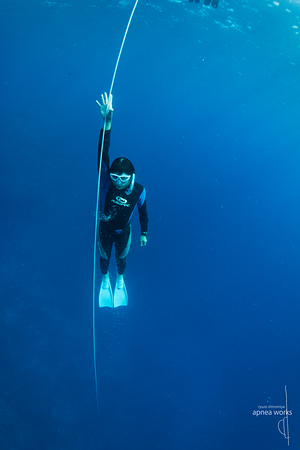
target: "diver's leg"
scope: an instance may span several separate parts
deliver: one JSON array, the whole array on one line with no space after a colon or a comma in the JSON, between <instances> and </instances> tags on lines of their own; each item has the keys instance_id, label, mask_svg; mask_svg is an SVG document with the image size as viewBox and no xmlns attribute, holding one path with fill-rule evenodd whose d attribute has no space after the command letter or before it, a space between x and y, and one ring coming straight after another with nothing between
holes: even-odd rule
<instances>
[{"instance_id":1,"label":"diver's leg","mask_svg":"<svg viewBox=\"0 0 300 450\"><path fill-rule=\"evenodd\" d=\"M131 226L128 226L122 233L116 236L115 241L116 256L118 272L119 275L123 275L125 271L126 265L126 257L130 249L131 243Z\"/></svg>"},{"instance_id":2,"label":"diver's leg","mask_svg":"<svg viewBox=\"0 0 300 450\"><path fill-rule=\"evenodd\" d=\"M107 274L111 253L113 242L113 237L107 233L102 233L100 229L99 230L97 238L97 243L98 249L100 256L100 268L102 275L103 275Z\"/></svg>"},{"instance_id":3,"label":"diver's leg","mask_svg":"<svg viewBox=\"0 0 300 450\"><path fill-rule=\"evenodd\" d=\"M108 271L109 262L111 254L112 244L113 246L113 240L111 236L106 234L99 232L97 242L100 255L100 267L102 275L102 281L99 294L99 307L113 307L113 295L110 281Z\"/></svg>"},{"instance_id":4,"label":"diver's leg","mask_svg":"<svg viewBox=\"0 0 300 450\"><path fill-rule=\"evenodd\" d=\"M114 295L114 307L123 306L127 306L128 300L127 292L123 276L126 266L126 256L129 252L131 241L131 225L125 230L122 231L124 232L116 237L115 244L117 264L118 271L117 275L116 284Z\"/></svg>"}]
</instances>

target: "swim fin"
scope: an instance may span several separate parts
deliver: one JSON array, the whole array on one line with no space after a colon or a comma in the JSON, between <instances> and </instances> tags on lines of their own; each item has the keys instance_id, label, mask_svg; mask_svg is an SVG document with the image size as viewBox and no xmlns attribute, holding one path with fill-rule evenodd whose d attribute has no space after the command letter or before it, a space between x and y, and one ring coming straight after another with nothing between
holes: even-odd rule
<instances>
[{"instance_id":1,"label":"swim fin","mask_svg":"<svg viewBox=\"0 0 300 450\"><path fill-rule=\"evenodd\" d=\"M128 299L127 292L123 276L118 274L117 277L116 285L114 295L114 307L125 306L129 305L128 304Z\"/></svg>"},{"instance_id":2,"label":"swim fin","mask_svg":"<svg viewBox=\"0 0 300 450\"><path fill-rule=\"evenodd\" d=\"M113 297L111 285L109 277L109 274L107 274L103 276L99 295L99 307L113 307Z\"/></svg>"},{"instance_id":3,"label":"swim fin","mask_svg":"<svg viewBox=\"0 0 300 450\"><path fill-rule=\"evenodd\" d=\"M212 0L211 6L215 8L219 7L218 6L219 0Z\"/></svg>"}]
</instances>

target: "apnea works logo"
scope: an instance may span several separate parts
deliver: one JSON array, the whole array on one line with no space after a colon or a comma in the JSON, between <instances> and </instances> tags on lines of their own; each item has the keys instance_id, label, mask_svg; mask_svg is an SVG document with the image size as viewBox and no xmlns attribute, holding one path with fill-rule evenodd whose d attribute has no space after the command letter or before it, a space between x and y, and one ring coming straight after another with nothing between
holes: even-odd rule
<instances>
[{"instance_id":1,"label":"apnea works logo","mask_svg":"<svg viewBox=\"0 0 300 450\"><path fill-rule=\"evenodd\" d=\"M252 415L257 417L262 416L276 416L280 419L277 424L278 430L284 437L287 441L288 447L289 445L290 436L289 431L289 418L292 414L292 410L288 410L287 397L287 386L285 386L285 406L281 405L268 405L258 406L258 409L253 411Z\"/></svg>"}]
</instances>

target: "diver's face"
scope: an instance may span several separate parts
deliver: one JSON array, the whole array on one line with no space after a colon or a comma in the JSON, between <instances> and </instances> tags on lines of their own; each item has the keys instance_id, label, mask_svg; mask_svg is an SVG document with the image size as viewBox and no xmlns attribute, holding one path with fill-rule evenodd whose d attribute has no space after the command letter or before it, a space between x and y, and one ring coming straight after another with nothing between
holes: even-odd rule
<instances>
[{"instance_id":1,"label":"diver's face","mask_svg":"<svg viewBox=\"0 0 300 450\"><path fill-rule=\"evenodd\" d=\"M130 175L123 173L120 175L112 173L111 172L110 177L111 179L113 184L116 188L120 190L124 189L129 186L129 185L131 181L131 175Z\"/></svg>"}]
</instances>

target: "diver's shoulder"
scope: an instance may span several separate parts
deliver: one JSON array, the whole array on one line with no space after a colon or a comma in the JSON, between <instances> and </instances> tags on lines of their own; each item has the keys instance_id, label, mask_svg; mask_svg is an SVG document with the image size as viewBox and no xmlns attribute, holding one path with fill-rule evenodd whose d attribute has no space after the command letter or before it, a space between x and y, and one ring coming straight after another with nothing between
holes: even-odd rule
<instances>
[{"instance_id":1,"label":"diver's shoulder","mask_svg":"<svg viewBox=\"0 0 300 450\"><path fill-rule=\"evenodd\" d=\"M134 185L134 190L135 188L136 192L140 192L140 193L144 190L144 186L139 183L135 182Z\"/></svg>"}]
</instances>

